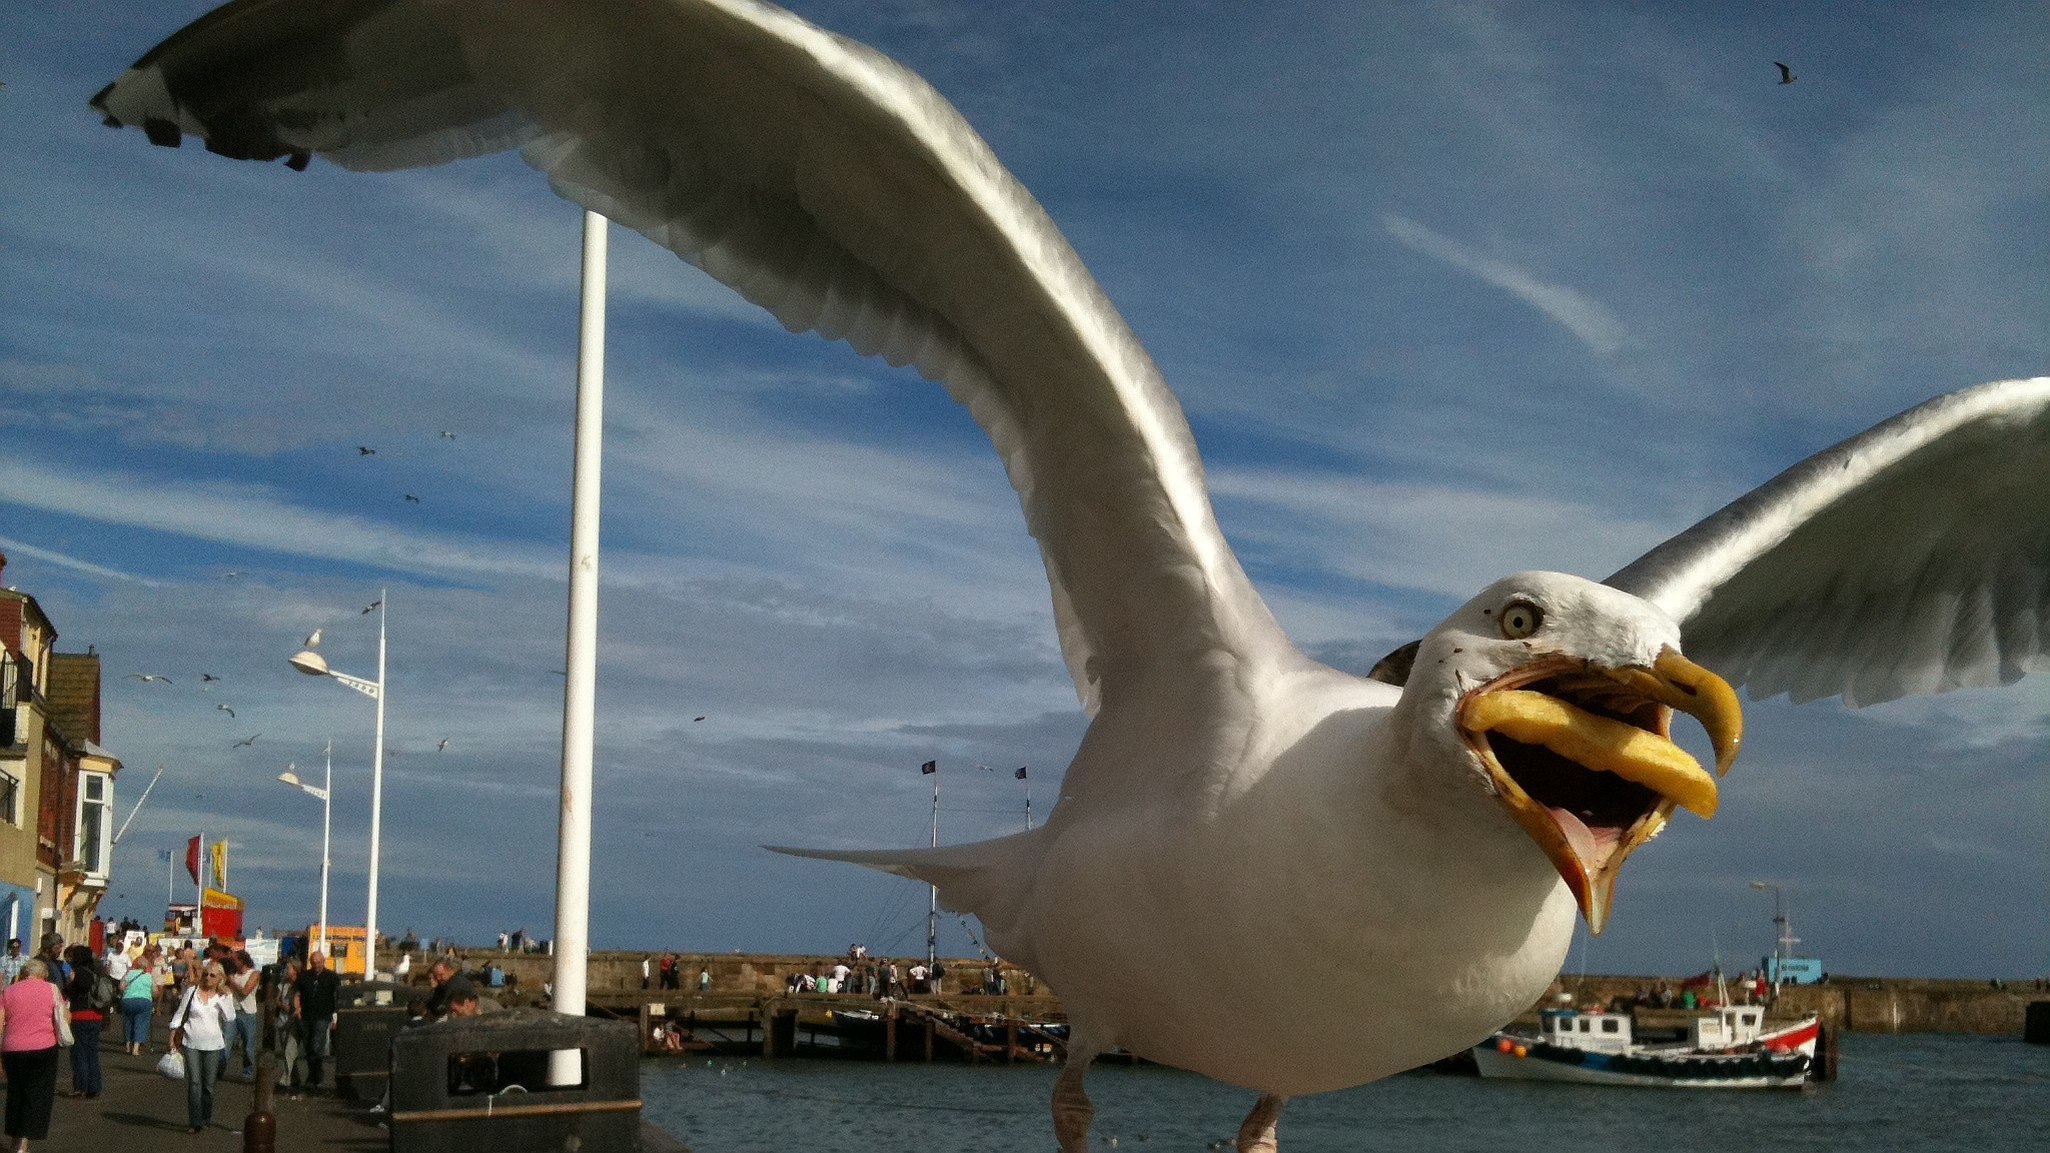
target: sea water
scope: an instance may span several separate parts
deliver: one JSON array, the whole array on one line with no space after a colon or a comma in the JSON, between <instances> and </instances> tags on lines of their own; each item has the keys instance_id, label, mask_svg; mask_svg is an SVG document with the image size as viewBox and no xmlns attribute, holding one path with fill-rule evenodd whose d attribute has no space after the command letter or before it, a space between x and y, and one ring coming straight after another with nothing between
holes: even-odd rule
<instances>
[{"instance_id":1,"label":"sea water","mask_svg":"<svg viewBox=\"0 0 2050 1153\"><path fill-rule=\"evenodd\" d=\"M2011 1038L1944 1034L1843 1034L1839 1081L1793 1091L1727 1091L1617 1088L1414 1074L1291 1101L1281 1116L1281 1148L1290 1153L1469 1151L1475 1153L1651 1150L1660 1153L1780 1153L1787 1150L1972 1151L2050 1151L2050 1049ZM1048 1104L1055 1073L1051 1068L785 1059L648 1059L641 1070L645 1117L701 1153L1048 1153L1054 1148ZM1088 1089L1097 1107L1094 1147L1146 1153L1223 1149L1256 1095L1185 1072L1156 1066L1098 1066L1089 1073Z\"/></svg>"}]
</instances>

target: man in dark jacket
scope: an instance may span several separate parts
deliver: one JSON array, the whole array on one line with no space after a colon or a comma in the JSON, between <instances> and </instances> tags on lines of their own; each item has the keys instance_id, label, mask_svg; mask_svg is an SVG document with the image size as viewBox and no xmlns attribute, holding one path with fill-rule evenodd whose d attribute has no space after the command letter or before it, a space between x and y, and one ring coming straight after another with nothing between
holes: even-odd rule
<instances>
[{"instance_id":1,"label":"man in dark jacket","mask_svg":"<svg viewBox=\"0 0 2050 1153\"><path fill-rule=\"evenodd\" d=\"M329 968L324 953L316 949L308 956L308 967L293 983L291 996L294 1027L308 1066L308 1088L318 1090L324 1078L325 1062L330 1050L331 1031L337 1018L340 982L338 976Z\"/></svg>"}]
</instances>

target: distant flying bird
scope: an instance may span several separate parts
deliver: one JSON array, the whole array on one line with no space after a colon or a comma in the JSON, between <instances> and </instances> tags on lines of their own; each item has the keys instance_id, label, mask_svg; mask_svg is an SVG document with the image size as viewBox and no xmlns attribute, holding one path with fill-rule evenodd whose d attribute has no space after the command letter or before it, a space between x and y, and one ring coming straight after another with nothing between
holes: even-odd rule
<instances>
[{"instance_id":1,"label":"distant flying bird","mask_svg":"<svg viewBox=\"0 0 2050 1153\"><path fill-rule=\"evenodd\" d=\"M246 747L253 746L253 744L262 734L258 733L235 743L230 747Z\"/></svg>"},{"instance_id":2,"label":"distant flying bird","mask_svg":"<svg viewBox=\"0 0 2050 1153\"><path fill-rule=\"evenodd\" d=\"M219 711L225 711L232 719L236 715L233 709L224 703L216 703L215 708Z\"/></svg>"},{"instance_id":3,"label":"distant flying bird","mask_svg":"<svg viewBox=\"0 0 2050 1153\"><path fill-rule=\"evenodd\" d=\"M360 610L359 615L366 615L382 606L382 599L371 603Z\"/></svg>"},{"instance_id":4,"label":"distant flying bird","mask_svg":"<svg viewBox=\"0 0 2050 1153\"><path fill-rule=\"evenodd\" d=\"M316 648L320 645L322 636L322 629L317 628L307 637L303 643L308 648Z\"/></svg>"},{"instance_id":5,"label":"distant flying bird","mask_svg":"<svg viewBox=\"0 0 2050 1153\"><path fill-rule=\"evenodd\" d=\"M693 723L705 721L708 718L704 715L701 715L693 717Z\"/></svg>"},{"instance_id":6,"label":"distant flying bird","mask_svg":"<svg viewBox=\"0 0 2050 1153\"><path fill-rule=\"evenodd\" d=\"M440 438L453 440L457 438L457 434L451 431L444 430L438 433Z\"/></svg>"},{"instance_id":7,"label":"distant flying bird","mask_svg":"<svg viewBox=\"0 0 2050 1153\"><path fill-rule=\"evenodd\" d=\"M1368 1082L1472 1046L1535 1002L1562 967L1579 915L1596 932L1608 921L1619 866L1684 807L1708 816L1742 736L1733 686L1853 703L2015 678L2050 652L2050 534L2030 511L2050 506L2050 379L1997 383L1938 398L1796 466L1600 583L1563 573L1519 572L1498 580L1364 678L1314 662L1287 639L1220 532L1190 427L1155 364L1041 207L941 95L889 58L757 0L675 0L643 5L242 0L177 33L91 101L111 125L138 124L162 146L193 133L226 155L392 169L518 146L563 194L638 228L770 310L791 330L817 330L945 383L997 444L1050 579L1056 633L1090 722L1047 823L1031 831L969 845L862 852L801 850L932 882L949 908L979 916L990 947L1057 989L1069 1019L1068 1063L1053 1087L1054 1127L1064 1153L1090 1150L1086 1068L1111 1047L1257 1090L1236 1148L1271 1152L1286 1097ZM1700 720L1715 756L1706 768L1670 739L1676 710ZM1630 437L1640 447L1683 432L1647 415ZM1553 397L1554 420L1578 419L1565 397Z\"/></svg>"},{"instance_id":8,"label":"distant flying bird","mask_svg":"<svg viewBox=\"0 0 2050 1153\"><path fill-rule=\"evenodd\" d=\"M1776 61L1774 63L1779 70L1781 75L1780 83L1781 85L1794 83L1798 78L1790 69L1787 64Z\"/></svg>"},{"instance_id":9,"label":"distant flying bird","mask_svg":"<svg viewBox=\"0 0 2050 1153\"><path fill-rule=\"evenodd\" d=\"M359 445L357 448L360 456L376 455L378 451L373 448Z\"/></svg>"},{"instance_id":10,"label":"distant flying bird","mask_svg":"<svg viewBox=\"0 0 2050 1153\"><path fill-rule=\"evenodd\" d=\"M438 741L436 747L438 752L444 751L450 742L448 738L443 738Z\"/></svg>"},{"instance_id":11,"label":"distant flying bird","mask_svg":"<svg viewBox=\"0 0 2050 1153\"><path fill-rule=\"evenodd\" d=\"M202 682L217 682L222 679L212 674L202 672Z\"/></svg>"},{"instance_id":12,"label":"distant flying bird","mask_svg":"<svg viewBox=\"0 0 2050 1153\"><path fill-rule=\"evenodd\" d=\"M405 502L419 503L421 498L411 493L404 494Z\"/></svg>"},{"instance_id":13,"label":"distant flying bird","mask_svg":"<svg viewBox=\"0 0 2050 1153\"><path fill-rule=\"evenodd\" d=\"M241 576L247 575L247 571L230 571L220 575L219 579L227 580L237 578Z\"/></svg>"},{"instance_id":14,"label":"distant flying bird","mask_svg":"<svg viewBox=\"0 0 2050 1153\"><path fill-rule=\"evenodd\" d=\"M167 684L174 683L168 675L154 674L127 674L125 679L138 679L144 682L150 682L161 681Z\"/></svg>"}]
</instances>

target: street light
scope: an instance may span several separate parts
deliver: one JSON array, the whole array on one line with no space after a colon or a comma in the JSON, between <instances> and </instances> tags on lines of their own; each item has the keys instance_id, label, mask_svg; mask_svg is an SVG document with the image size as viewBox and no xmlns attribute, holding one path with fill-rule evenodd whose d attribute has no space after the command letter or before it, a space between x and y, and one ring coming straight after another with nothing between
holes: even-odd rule
<instances>
[{"instance_id":1,"label":"street light","mask_svg":"<svg viewBox=\"0 0 2050 1153\"><path fill-rule=\"evenodd\" d=\"M328 949L327 933L328 925L328 900L330 867L332 776L332 743L330 739L325 750L326 766L324 785L317 787L301 781L295 772L296 764L288 764L287 770L279 775L278 779L322 801L323 805L323 847L321 867L321 886L318 929L318 948L325 954Z\"/></svg>"},{"instance_id":2,"label":"street light","mask_svg":"<svg viewBox=\"0 0 2050 1153\"><path fill-rule=\"evenodd\" d=\"M329 677L372 698L376 702L372 805L370 829L369 868L365 936L364 977L366 981L375 979L381 815L382 769L384 747L387 589L381 591L375 606L379 612L378 674L375 682L331 669L324 658L310 647L287 659L290 664L304 674Z\"/></svg>"},{"instance_id":3,"label":"street light","mask_svg":"<svg viewBox=\"0 0 2050 1153\"><path fill-rule=\"evenodd\" d=\"M1798 939L1791 935L1790 924L1785 912L1782 885L1754 880L1749 882L1750 888L1774 892L1775 906L1774 922L1778 931L1774 947L1773 980L1773 990L1776 999L1783 982L1787 958L1792 957L1792 946Z\"/></svg>"}]
</instances>

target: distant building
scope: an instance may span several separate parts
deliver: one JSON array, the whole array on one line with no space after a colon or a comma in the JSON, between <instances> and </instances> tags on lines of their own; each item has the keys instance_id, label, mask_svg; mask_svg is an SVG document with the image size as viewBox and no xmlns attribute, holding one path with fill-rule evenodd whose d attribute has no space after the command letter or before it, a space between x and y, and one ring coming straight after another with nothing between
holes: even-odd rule
<instances>
[{"instance_id":1,"label":"distant building","mask_svg":"<svg viewBox=\"0 0 2050 1153\"><path fill-rule=\"evenodd\" d=\"M71 943L89 941L90 923L110 880L113 827L114 781L122 762L100 745L101 666L97 654L56 652L57 631L33 596L11 587L0 588L0 763L0 927L31 951L53 929Z\"/></svg>"}]
</instances>

